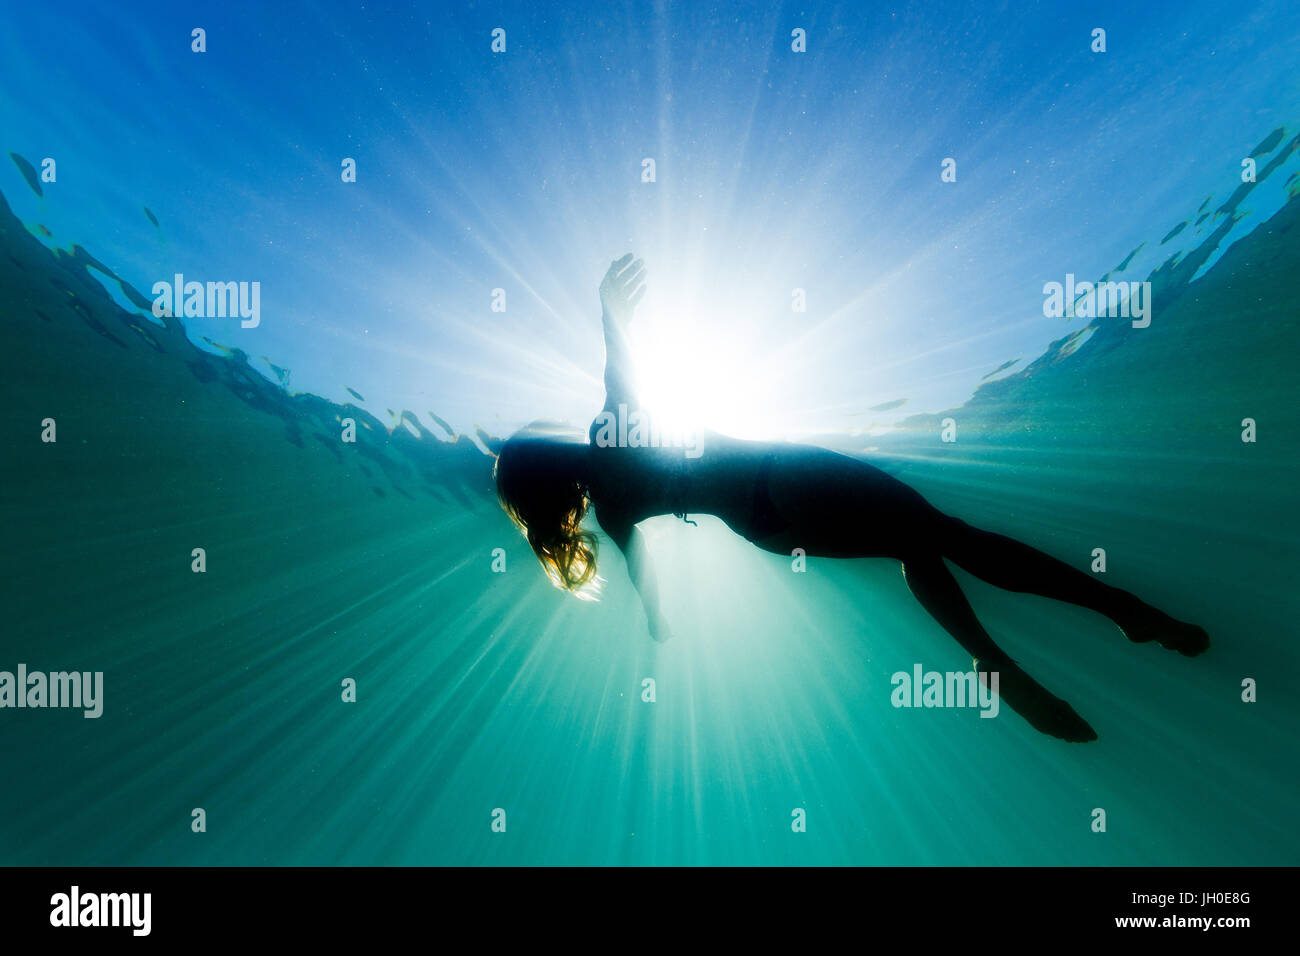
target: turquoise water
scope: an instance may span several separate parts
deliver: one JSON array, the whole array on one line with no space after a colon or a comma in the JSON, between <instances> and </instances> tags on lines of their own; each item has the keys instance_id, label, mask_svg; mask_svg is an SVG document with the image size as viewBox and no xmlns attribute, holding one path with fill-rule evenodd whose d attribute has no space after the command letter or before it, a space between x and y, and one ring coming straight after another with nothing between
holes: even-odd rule
<instances>
[{"instance_id":1,"label":"turquoise water","mask_svg":"<svg viewBox=\"0 0 1300 956\"><path fill-rule=\"evenodd\" d=\"M647 12L500 5L510 52L492 60L484 11L263 9L234 3L204 14L210 51L189 50L190 12L148 3L124 17L88 5L19 11L0 46L0 405L4 447L1 670L103 672L103 710L0 708L0 864L722 864L1263 865L1300 861L1296 569L1300 567L1296 382L1300 164L1293 4L1222 8L1192 1L1173 13L1102 4L1088 14L1110 26L1110 53L1089 52L1090 19L1047 3L995 14L913 5L885 17L857 4L799 12L750 4L657 5ZM584 430L601 401L597 281L607 262L632 247L649 261L651 291L633 334L653 400L741 438L794 438L870 459L952 514L1086 568L1103 547L1107 580L1210 632L1212 649L1196 660L1129 641L1097 614L958 576L994 639L1098 731L1097 742L1071 746L1033 731L1014 711L894 708L893 673L965 670L970 660L913 599L892 561L794 561L757 550L709 515L644 523L675 638L653 643L618 553L605 541L602 600L582 603L554 590L494 498L489 449L531 418L560 418ZM152 282L175 276L262 282L262 323L152 316ZM1066 276L1151 281L1152 324L1043 315L1043 284ZM808 26L807 57L789 52L791 25ZM340 156L357 157L357 182L339 181ZM659 159L657 183L640 182L645 155ZM938 178L947 155L958 157L957 182ZM496 287L508 290L509 311L488 310Z\"/></svg>"},{"instance_id":2,"label":"turquoise water","mask_svg":"<svg viewBox=\"0 0 1300 956\"><path fill-rule=\"evenodd\" d=\"M389 428L360 409L291 393L251 370L245 354L212 355L191 345L176 322L128 314L110 300L86 252L46 248L4 207L0 221L6 447L4 662L39 669L103 670L105 711L5 710L0 728L6 785L0 792L0 855L8 864L715 863L1274 864L1295 862L1295 570L1297 566L1294 369L1297 202L1293 199L1194 282L1170 268L1158 320L1142 331L1105 321L1072 355L1057 349L946 414L909 418L873 455L945 509L1086 566L1093 547L1106 547L1111 580L1210 630L1215 646L1198 660L1131 643L1091 612L962 580L992 633L1053 691L1071 701L1101 735L1095 744L1069 745L1038 735L1009 710L993 721L959 710L896 710L889 703L893 671L967 667L960 651L910 598L894 563L811 561L801 574L704 517L697 528L659 518L647 525L676 639L652 644L614 555L600 603L575 602L549 587L491 496L490 461L472 439L420 426ZM355 446L336 441L340 416L360 423ZM939 442L937 420L957 419L958 442ZM1240 701L1242 678L1259 681L1259 703ZM57 443L39 442L40 420L57 419ZM1259 441L1241 442L1241 418L1257 419ZM206 548L207 572L191 572L192 548ZM1091 832L1093 808L1107 810L1107 833ZM207 811L207 832L191 832L192 808ZM341 680L357 680L357 702L341 701ZM791 831L793 809L806 809L807 833ZM656 680L656 702L641 701L643 678ZM506 833L491 831L494 809L506 810ZM494 548L506 551L506 573L492 572Z\"/></svg>"}]
</instances>

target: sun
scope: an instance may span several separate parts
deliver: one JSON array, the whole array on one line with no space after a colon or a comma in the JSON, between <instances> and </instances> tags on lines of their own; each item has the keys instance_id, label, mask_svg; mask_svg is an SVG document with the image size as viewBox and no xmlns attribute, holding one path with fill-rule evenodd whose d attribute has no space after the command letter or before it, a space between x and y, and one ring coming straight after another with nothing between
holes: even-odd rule
<instances>
[{"instance_id":1,"label":"sun","mask_svg":"<svg viewBox=\"0 0 1300 956\"><path fill-rule=\"evenodd\" d=\"M772 405L777 396L764 389L752 345L700 320L692 311L652 309L638 319L638 327L632 330L637 364L637 383L642 406L653 416L657 426L673 433L708 429L743 439L773 439Z\"/></svg>"}]
</instances>

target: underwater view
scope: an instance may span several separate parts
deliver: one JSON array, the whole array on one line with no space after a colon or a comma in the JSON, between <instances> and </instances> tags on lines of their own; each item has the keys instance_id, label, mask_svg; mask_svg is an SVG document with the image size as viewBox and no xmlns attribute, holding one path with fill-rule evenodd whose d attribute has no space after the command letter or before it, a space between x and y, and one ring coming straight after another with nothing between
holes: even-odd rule
<instances>
[{"instance_id":1,"label":"underwater view","mask_svg":"<svg viewBox=\"0 0 1300 956\"><path fill-rule=\"evenodd\" d=\"M901 4L128 4L10 5L0 43L0 292L5 626L0 631L0 864L14 866L1290 866L1298 863L1299 591L1300 5L1298 4ZM556 477L550 457L508 469L520 429L610 466ZM663 445L614 425L608 457L593 422L622 405L653 415ZM1001 699L984 679L988 659L1004 663Z\"/></svg>"}]
</instances>

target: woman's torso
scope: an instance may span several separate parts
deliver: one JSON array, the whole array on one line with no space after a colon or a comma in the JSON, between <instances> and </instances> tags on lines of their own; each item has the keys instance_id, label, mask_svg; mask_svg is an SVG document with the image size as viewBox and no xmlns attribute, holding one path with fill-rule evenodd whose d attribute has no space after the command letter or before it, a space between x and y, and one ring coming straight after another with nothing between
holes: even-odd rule
<instances>
[{"instance_id":1,"label":"woman's torso","mask_svg":"<svg viewBox=\"0 0 1300 956\"><path fill-rule=\"evenodd\" d=\"M763 463L787 445L741 440L708 431L695 432L691 441L650 443L634 441L636 435L618 435L611 429L599 432L599 417L590 430L590 460L588 491L598 522L607 527L612 523L633 524L658 515L710 514L719 517L740 534L747 534L753 521L756 484L761 476Z\"/></svg>"},{"instance_id":2,"label":"woman's torso","mask_svg":"<svg viewBox=\"0 0 1300 956\"><path fill-rule=\"evenodd\" d=\"M838 536L844 521L869 522L871 533L892 548L905 537L909 523L922 522L936 512L914 489L869 463L817 446L740 440L712 432L700 432L692 448L664 443L656 445L597 441L597 424L592 425L588 493L602 528L625 527L658 515L712 514L720 518L737 533L764 547L782 543L791 526L797 526L801 535L814 537L828 530Z\"/></svg>"}]
</instances>

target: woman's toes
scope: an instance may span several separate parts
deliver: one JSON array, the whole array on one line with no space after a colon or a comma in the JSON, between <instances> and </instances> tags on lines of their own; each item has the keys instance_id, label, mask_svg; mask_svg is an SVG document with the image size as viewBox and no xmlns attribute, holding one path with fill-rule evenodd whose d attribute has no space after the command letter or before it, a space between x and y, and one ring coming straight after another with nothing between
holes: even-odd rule
<instances>
[{"instance_id":1,"label":"woman's toes","mask_svg":"<svg viewBox=\"0 0 1300 956\"><path fill-rule=\"evenodd\" d=\"M1208 634L1204 629L1194 625L1183 623L1153 609L1135 617L1121 625L1121 630L1130 641L1137 643L1156 642L1168 649L1177 651L1187 656L1196 656L1208 649L1210 642Z\"/></svg>"},{"instance_id":2,"label":"woman's toes","mask_svg":"<svg viewBox=\"0 0 1300 956\"><path fill-rule=\"evenodd\" d=\"M1182 631L1177 644L1169 643L1164 646L1174 649L1187 656L1196 656L1208 649L1210 645L1210 640L1208 634L1204 629L1194 625L1180 624Z\"/></svg>"}]
</instances>

